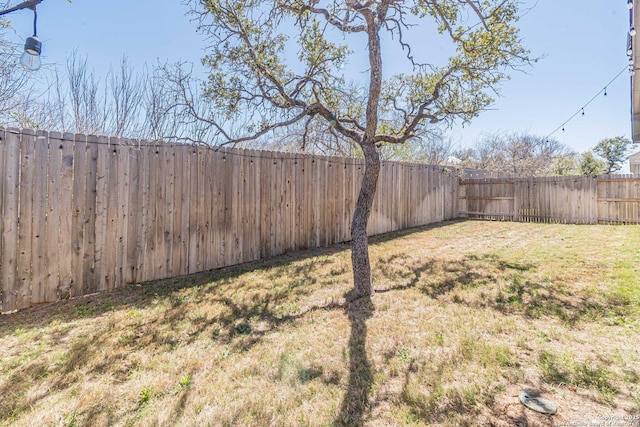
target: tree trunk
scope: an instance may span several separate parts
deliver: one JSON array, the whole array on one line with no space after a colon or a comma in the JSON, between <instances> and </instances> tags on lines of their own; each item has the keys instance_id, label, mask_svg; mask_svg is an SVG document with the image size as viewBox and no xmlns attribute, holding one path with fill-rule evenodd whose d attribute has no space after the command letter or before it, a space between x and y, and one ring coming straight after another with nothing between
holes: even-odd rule
<instances>
[{"instance_id":1,"label":"tree trunk","mask_svg":"<svg viewBox=\"0 0 640 427\"><path fill-rule=\"evenodd\" d=\"M368 249L367 226L377 186L380 169L380 157L374 142L375 135L378 127L378 110L382 84L382 62L379 33L380 27L376 21L376 16L374 12L365 7L358 11L363 14L367 25L370 73L369 91L365 115L367 123L360 145L363 151L365 159L365 171L358 199L354 211L351 228L351 244L354 287L349 299L353 300L363 297L372 295L372 280Z\"/></svg>"},{"instance_id":2,"label":"tree trunk","mask_svg":"<svg viewBox=\"0 0 640 427\"><path fill-rule=\"evenodd\" d=\"M372 295L372 280L368 249L367 227L376 190L380 169L380 156L375 146L372 142L362 144L365 160L365 171L359 195L354 212L351 227L351 252L354 287L349 299L354 300L363 297Z\"/></svg>"}]
</instances>

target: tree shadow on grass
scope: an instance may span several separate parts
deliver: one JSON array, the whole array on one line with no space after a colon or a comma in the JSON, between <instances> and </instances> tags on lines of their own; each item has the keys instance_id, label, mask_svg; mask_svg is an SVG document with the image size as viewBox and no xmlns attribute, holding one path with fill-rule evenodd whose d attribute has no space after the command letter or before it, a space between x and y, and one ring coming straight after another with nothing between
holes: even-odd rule
<instances>
[{"instance_id":1,"label":"tree shadow on grass","mask_svg":"<svg viewBox=\"0 0 640 427\"><path fill-rule=\"evenodd\" d=\"M0 403L0 418L17 416L35 406L53 390L69 389L88 378L94 378L107 374L113 381L128 382L142 366L139 354L169 353L181 347L191 345L198 339L208 341L220 350L226 349L231 353L244 353L262 342L266 335L287 324L293 323L315 311L343 310L345 306L343 301L335 301L308 307L295 313L282 314L272 308L291 297L288 293L281 292L264 298L238 301L225 297L215 297L209 300L223 305L228 308L217 315L207 318L189 318L189 310L179 305L170 308L161 316L129 325L123 328L114 329L108 325L109 321L101 322L87 332L75 335L65 346L57 348L63 353L54 372L47 364L37 358L25 358L6 381L0 381L0 395L5 397ZM300 373L302 381L323 374L320 367ZM92 416L98 417L108 415L108 407L92 415L85 411L80 415L85 418ZM182 390L183 395L177 407L181 410L189 390ZM186 324L194 334L176 333ZM47 381L50 388L37 387ZM104 353L104 349L112 349L107 357Z\"/></svg>"},{"instance_id":2,"label":"tree shadow on grass","mask_svg":"<svg viewBox=\"0 0 640 427\"><path fill-rule=\"evenodd\" d=\"M339 415L333 423L334 427L345 426L362 426L364 415L369 406L369 395L373 381L373 374L371 364L368 359L366 350L367 328L366 322L373 312L373 305L369 296L355 300L349 303L346 309L351 325L349 344L349 379L346 393L342 402Z\"/></svg>"},{"instance_id":3,"label":"tree shadow on grass","mask_svg":"<svg viewBox=\"0 0 640 427\"><path fill-rule=\"evenodd\" d=\"M280 256L271 259L247 263L174 278L127 285L120 289L32 307L15 313L0 316L0 338L13 334L19 329L42 328L54 323L66 323L84 319L97 318L113 310L143 309L159 301L168 300L172 306L178 307L184 303L179 295L182 290L196 289L211 294L230 286L242 275L256 271L267 272L267 277L274 278L286 273L291 279L290 287L301 289L308 285L313 268L326 260L321 259L316 263L309 263L288 268L289 264L299 261L336 254L347 250L348 246L341 244L333 246Z\"/></svg>"},{"instance_id":4,"label":"tree shadow on grass","mask_svg":"<svg viewBox=\"0 0 640 427\"><path fill-rule=\"evenodd\" d=\"M302 307L292 307L290 302L304 299L313 283L311 271L317 263L313 260L291 266L293 276L286 276L270 289L262 289L243 274L262 269L267 281L275 281L275 275L285 274L284 268L295 259L288 257L174 279L133 286L120 291L101 294L30 310L5 317L0 325L0 336L13 335L28 345L44 339L45 345L34 350L60 352L55 358L56 369L50 369L50 362L41 361L39 355L16 354L12 357L8 377L0 381L0 418L17 417L34 407L53 390L71 389L88 378L106 377L117 382L127 382L143 367L141 354L171 353L198 340L212 346L214 359L224 352L241 353L262 342L266 335L315 311L344 309L344 302L340 300L319 301ZM108 416L109 409L96 404L94 409L85 408L78 416L86 420ZM314 370L301 374L305 378L318 375ZM109 316L111 310L118 311L117 315ZM48 382L48 389L38 386ZM28 316L35 311L37 316ZM325 254L331 251L318 251Z\"/></svg>"},{"instance_id":5,"label":"tree shadow on grass","mask_svg":"<svg viewBox=\"0 0 640 427\"><path fill-rule=\"evenodd\" d=\"M443 298L455 303L477 308L489 308L506 315L518 314L533 319L545 317L554 317L569 325L573 325L581 321L593 321L607 317L614 323L627 321L633 309L633 301L611 295L600 295L597 299L590 293L576 292L572 286L554 278L538 279L536 275L537 265L529 263L504 260L494 254L476 255L465 255L457 259L449 260L440 260L436 258L418 259L406 253L397 253L376 260L374 276L378 284L375 288L376 293L415 289L435 300Z\"/></svg>"},{"instance_id":6,"label":"tree shadow on grass","mask_svg":"<svg viewBox=\"0 0 640 427\"><path fill-rule=\"evenodd\" d=\"M66 322L79 319L98 317L109 311L116 309L145 307L158 297L168 297L184 289L204 286L215 281L229 282L248 272L272 269L274 275L280 274L290 263L316 257L328 256L349 250L349 241L320 248L305 249L271 258L169 279L163 279L136 284L129 284L119 289L36 306L15 313L0 315L0 338L14 333L16 329L45 327L52 322ZM391 232L370 237L370 244L382 243L427 230L449 226L463 220L452 220L439 223ZM294 268L293 275L309 273L307 268L303 266Z\"/></svg>"}]
</instances>

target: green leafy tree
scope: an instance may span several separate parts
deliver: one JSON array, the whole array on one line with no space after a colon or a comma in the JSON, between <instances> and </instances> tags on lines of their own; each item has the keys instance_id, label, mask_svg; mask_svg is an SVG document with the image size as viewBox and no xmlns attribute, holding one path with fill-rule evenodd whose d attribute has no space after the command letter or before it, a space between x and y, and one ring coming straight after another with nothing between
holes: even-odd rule
<instances>
[{"instance_id":1,"label":"green leafy tree","mask_svg":"<svg viewBox=\"0 0 640 427\"><path fill-rule=\"evenodd\" d=\"M581 154L579 169L580 174L585 175L596 175L603 174L607 172L608 166L603 160L599 159L594 156L593 152L588 151Z\"/></svg>"},{"instance_id":2,"label":"green leafy tree","mask_svg":"<svg viewBox=\"0 0 640 427\"><path fill-rule=\"evenodd\" d=\"M380 171L380 147L384 144L404 144L435 124L450 124L457 119L467 122L492 103L501 82L508 77L509 70L530 64L529 51L522 46L516 25L520 3L516 0L362 0L331 1L315 0L192 0L192 9L198 16L200 30L209 38L208 53L202 61L210 70L205 93L217 108L197 118L213 127L227 144L254 140L275 130L299 124L316 131L320 125L326 132L348 139L358 146L365 160L366 166L351 224L351 241L354 289L349 298L368 296L373 291L366 231ZM383 68L383 52L403 52L402 59L396 58Z\"/></svg>"},{"instance_id":3,"label":"green leafy tree","mask_svg":"<svg viewBox=\"0 0 640 427\"><path fill-rule=\"evenodd\" d=\"M608 174L620 170L623 164L626 159L626 155L631 144L631 141L626 138L621 136L611 138L603 139L592 149L594 153L603 159L607 166L606 173Z\"/></svg>"}]
</instances>

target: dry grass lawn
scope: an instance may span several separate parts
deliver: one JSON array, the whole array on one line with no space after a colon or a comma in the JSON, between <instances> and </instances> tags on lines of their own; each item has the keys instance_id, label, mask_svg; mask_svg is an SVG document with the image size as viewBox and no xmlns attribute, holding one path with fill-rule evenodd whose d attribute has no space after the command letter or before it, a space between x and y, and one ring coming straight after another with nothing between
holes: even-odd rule
<instances>
[{"instance_id":1,"label":"dry grass lawn","mask_svg":"<svg viewBox=\"0 0 640 427\"><path fill-rule=\"evenodd\" d=\"M412 425L545 426L630 418L629 425L640 427L640 227L525 224L457 221L375 238L371 248L377 294L348 308L343 299L350 286L350 255L343 245L177 279L141 284L111 294L93 295L0 317L0 425L35 426L159 426L338 426L343 425L398 426ZM524 387L539 390L558 402L559 410L555 416L538 415L518 403L517 395Z\"/></svg>"}]
</instances>

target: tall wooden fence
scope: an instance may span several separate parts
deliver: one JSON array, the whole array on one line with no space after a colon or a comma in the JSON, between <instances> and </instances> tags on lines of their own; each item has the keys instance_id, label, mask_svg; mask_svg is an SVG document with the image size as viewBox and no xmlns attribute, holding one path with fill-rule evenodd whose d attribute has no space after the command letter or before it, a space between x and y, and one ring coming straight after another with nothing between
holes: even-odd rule
<instances>
[{"instance_id":1,"label":"tall wooden fence","mask_svg":"<svg viewBox=\"0 0 640 427\"><path fill-rule=\"evenodd\" d=\"M362 160L294 155L260 151L146 144L113 138L54 133L7 130L0 128L0 273L1 311L5 312L59 299L118 288L126 284L176 276L251 261L305 248L316 247L349 240L349 227L364 168ZM446 220L458 216L457 177L438 167L383 162L369 230L374 234Z\"/></svg>"},{"instance_id":2,"label":"tall wooden fence","mask_svg":"<svg viewBox=\"0 0 640 427\"><path fill-rule=\"evenodd\" d=\"M460 217L487 219L510 220L524 222L543 222L585 224L605 223L610 224L620 223L635 224L640 223L640 178L629 175L594 176L491 179L466 179L460 182L459 197Z\"/></svg>"}]
</instances>

